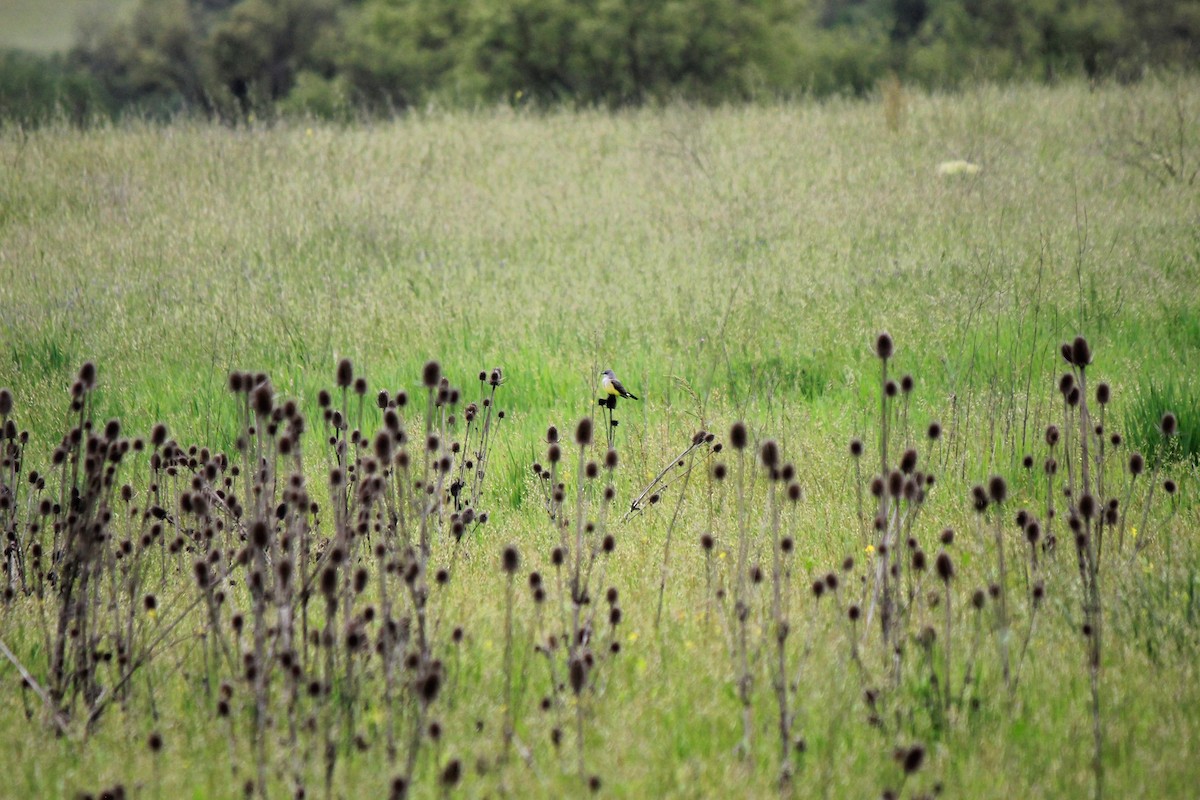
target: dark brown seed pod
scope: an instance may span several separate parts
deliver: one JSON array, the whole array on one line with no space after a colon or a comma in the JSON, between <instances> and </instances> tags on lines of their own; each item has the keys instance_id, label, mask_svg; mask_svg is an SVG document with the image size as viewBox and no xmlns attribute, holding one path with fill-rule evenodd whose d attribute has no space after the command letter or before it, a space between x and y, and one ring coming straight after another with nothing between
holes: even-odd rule
<instances>
[{"instance_id":1,"label":"dark brown seed pod","mask_svg":"<svg viewBox=\"0 0 1200 800\"><path fill-rule=\"evenodd\" d=\"M424 366L422 372L422 383L425 388L430 389L435 389L439 384L442 377L440 363L435 360L430 360Z\"/></svg>"},{"instance_id":2,"label":"dark brown seed pod","mask_svg":"<svg viewBox=\"0 0 1200 800\"><path fill-rule=\"evenodd\" d=\"M994 475L989 479L988 488L988 496L993 503L1000 504L1004 502L1007 498L1007 484L1004 478L999 475Z\"/></svg>"},{"instance_id":3,"label":"dark brown seed pod","mask_svg":"<svg viewBox=\"0 0 1200 800\"><path fill-rule=\"evenodd\" d=\"M1174 413L1168 412L1161 417L1160 429L1164 437L1169 437L1174 436L1177 432L1177 419Z\"/></svg>"},{"instance_id":4,"label":"dark brown seed pod","mask_svg":"<svg viewBox=\"0 0 1200 800\"><path fill-rule=\"evenodd\" d=\"M731 426L729 439L731 446L735 449L740 451L745 449L748 443L748 431L744 422L738 421Z\"/></svg>"},{"instance_id":5,"label":"dark brown seed pod","mask_svg":"<svg viewBox=\"0 0 1200 800\"><path fill-rule=\"evenodd\" d=\"M336 369L336 383L339 388L349 388L353 381L353 368L352 363L348 358L344 358L338 361Z\"/></svg>"},{"instance_id":6,"label":"dark brown seed pod","mask_svg":"<svg viewBox=\"0 0 1200 800\"><path fill-rule=\"evenodd\" d=\"M935 569L938 576L943 582L947 583L954 577L954 570L953 563L949 555L944 551L940 551L935 561Z\"/></svg>"},{"instance_id":7,"label":"dark brown seed pod","mask_svg":"<svg viewBox=\"0 0 1200 800\"><path fill-rule=\"evenodd\" d=\"M577 425L575 435L575 441L578 446L585 447L591 445L592 441L593 425L591 417L585 417L580 419Z\"/></svg>"},{"instance_id":8,"label":"dark brown seed pod","mask_svg":"<svg viewBox=\"0 0 1200 800\"><path fill-rule=\"evenodd\" d=\"M769 469L773 469L777 467L779 463L780 453L778 443L772 439L768 439L763 441L760 447L760 459L763 465Z\"/></svg>"},{"instance_id":9,"label":"dark brown seed pod","mask_svg":"<svg viewBox=\"0 0 1200 800\"><path fill-rule=\"evenodd\" d=\"M1071 347L1071 360L1074 365L1082 369L1085 368L1092 363L1092 355L1089 344L1083 336L1076 336L1073 341Z\"/></svg>"},{"instance_id":10,"label":"dark brown seed pod","mask_svg":"<svg viewBox=\"0 0 1200 800\"><path fill-rule=\"evenodd\" d=\"M875 347L875 354L882 360L887 360L891 358L894 353L894 343L893 339L889 333L885 331L880 333L876 338Z\"/></svg>"}]
</instances>

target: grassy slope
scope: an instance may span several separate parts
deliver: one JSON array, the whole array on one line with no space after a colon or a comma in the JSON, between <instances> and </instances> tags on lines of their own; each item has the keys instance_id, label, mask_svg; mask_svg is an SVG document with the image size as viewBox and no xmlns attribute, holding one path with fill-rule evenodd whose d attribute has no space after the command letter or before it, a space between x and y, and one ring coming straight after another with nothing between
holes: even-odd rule
<instances>
[{"instance_id":1,"label":"grassy slope","mask_svg":"<svg viewBox=\"0 0 1200 800\"><path fill-rule=\"evenodd\" d=\"M0 48L20 49L40 53L64 52L74 43L81 21L87 19L99 19L129 6L132 0L6 0L0 7Z\"/></svg>"},{"instance_id":2,"label":"grassy slope","mask_svg":"<svg viewBox=\"0 0 1200 800\"><path fill-rule=\"evenodd\" d=\"M523 477L547 422L567 423L589 409L592 374L609 365L646 401L624 412L622 498L701 422L720 430L744 415L799 460L808 499L795 516L803 573L821 573L856 548L843 443L867 427L877 396L868 344L876 330L889 327L901 345L898 366L918 376L914 421L940 417L955 428L950 471L974 480L1030 450L1048 416L1055 342L1083 330L1098 351L1097 368L1124 400L1200 356L1195 287L1200 284L1200 204L1194 191L1159 186L1104 155L1127 136L1136 107L1167 119L1169 91L1068 88L988 89L960 97L912 97L903 131L889 134L876 103L598 114L449 113L354 128L131 127L83 133L50 130L0 141L9 178L0 185L0 316L4 346L0 384L11 386L42 453L50 449L72 372L85 357L101 364L101 410L141 430L164 418L181 441L228 442L234 418L222 384L228 368L261 369L311 410L337 356L351 356L376 388L413 385L424 360L435 355L460 381L493 364L506 367L511 424L495 489L504 497L480 552L517 539L534 564L544 563L550 539ZM686 534L668 603L675 623L659 648L650 631L662 519L624 527L614 579L622 588L632 636L608 688L591 741L597 767L617 793L720 794L748 780L728 755L738 739L736 711L720 637L696 618L703 575L692 532L702 524L699 505L684 512ZM929 771L960 796L1077 796L1089 786L1085 675L1063 594L1040 635L1019 710L958 728L936 747ZM1147 788L1179 797L1195 784L1196 682L1191 604L1156 607L1153 627L1120 629L1108 665L1113 797ZM90 749L28 735L9 704L4 764L30 793L51 785L64 794L109 778L228 792L226 741L176 673L162 701L167 735L183 759L156 778L141 742L149 722L113 717ZM808 617L816 642L802 713L812 752L807 770L834 796L868 796L893 779L890 745L859 722L858 683L845 668L844 626L828 608ZM496 729L497 646L500 580L490 556L474 559L456 597L470 620L464 680L477 681L446 714L452 750L469 755L476 718ZM950 474L936 521L969 529L962 485ZM376 790L386 775L378 748L357 760L351 783ZM508 780L534 792L566 787L551 766L537 779L517 770ZM965 157L984 166L977 176L938 177L937 162ZM526 737L542 743L549 725L530 710ZM772 772L766 766L748 779L765 792ZM473 777L468 791L483 794L493 779ZM1153 650L1162 630L1179 640ZM1194 108L1196 84L1180 89Z\"/></svg>"}]
</instances>

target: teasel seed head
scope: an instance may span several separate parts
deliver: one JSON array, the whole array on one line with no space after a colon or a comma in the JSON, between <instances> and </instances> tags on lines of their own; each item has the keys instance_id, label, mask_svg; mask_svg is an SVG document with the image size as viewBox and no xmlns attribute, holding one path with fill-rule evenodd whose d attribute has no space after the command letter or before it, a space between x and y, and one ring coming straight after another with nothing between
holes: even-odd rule
<instances>
[{"instance_id":1,"label":"teasel seed head","mask_svg":"<svg viewBox=\"0 0 1200 800\"><path fill-rule=\"evenodd\" d=\"M581 693L586 684L587 676L587 667L582 657L576 656L570 660L569 669L569 681L573 693L577 695Z\"/></svg>"},{"instance_id":2,"label":"teasel seed head","mask_svg":"<svg viewBox=\"0 0 1200 800\"><path fill-rule=\"evenodd\" d=\"M978 513L982 513L986 510L988 503L988 493L981 484L975 484L971 490L971 494L974 510Z\"/></svg>"},{"instance_id":3,"label":"teasel seed head","mask_svg":"<svg viewBox=\"0 0 1200 800\"><path fill-rule=\"evenodd\" d=\"M425 388L429 389L433 389L437 388L442 377L440 363L435 360L430 360L424 366L422 372L422 383Z\"/></svg>"},{"instance_id":4,"label":"teasel seed head","mask_svg":"<svg viewBox=\"0 0 1200 800\"><path fill-rule=\"evenodd\" d=\"M442 682L441 675L438 669L431 667L427 668L425 672L419 679L417 688L420 699L427 705L433 702L439 694Z\"/></svg>"},{"instance_id":5,"label":"teasel seed head","mask_svg":"<svg viewBox=\"0 0 1200 800\"><path fill-rule=\"evenodd\" d=\"M760 459L763 465L769 470L773 470L778 467L780 455L778 443L772 439L766 439L760 446Z\"/></svg>"},{"instance_id":6,"label":"teasel seed head","mask_svg":"<svg viewBox=\"0 0 1200 800\"><path fill-rule=\"evenodd\" d=\"M575 444L582 447L586 447L592 444L592 417L584 416L575 427Z\"/></svg>"},{"instance_id":7,"label":"teasel seed head","mask_svg":"<svg viewBox=\"0 0 1200 800\"><path fill-rule=\"evenodd\" d=\"M322 569L320 576L320 592L327 598L331 598L336 594L337 588L337 571L335 567L328 565Z\"/></svg>"},{"instance_id":8,"label":"teasel seed head","mask_svg":"<svg viewBox=\"0 0 1200 800\"><path fill-rule=\"evenodd\" d=\"M1160 431L1164 437L1173 437L1177 432L1177 419L1174 413L1168 412L1162 416L1160 424Z\"/></svg>"},{"instance_id":9,"label":"teasel seed head","mask_svg":"<svg viewBox=\"0 0 1200 800\"><path fill-rule=\"evenodd\" d=\"M918 771L924 763L926 751L923 745L917 744L907 749L903 762L903 769L905 773L910 775Z\"/></svg>"},{"instance_id":10,"label":"teasel seed head","mask_svg":"<svg viewBox=\"0 0 1200 800\"><path fill-rule=\"evenodd\" d=\"M1085 520L1089 520L1095 516L1096 510L1096 501L1093 495L1089 493L1084 493L1079 499L1079 511Z\"/></svg>"},{"instance_id":11,"label":"teasel seed head","mask_svg":"<svg viewBox=\"0 0 1200 800\"><path fill-rule=\"evenodd\" d=\"M944 583L948 583L954 577L954 569L952 561L949 555L943 550L938 553L935 562L935 569L938 576Z\"/></svg>"},{"instance_id":12,"label":"teasel seed head","mask_svg":"<svg viewBox=\"0 0 1200 800\"><path fill-rule=\"evenodd\" d=\"M894 353L894 342L890 334L886 331L881 333L876 337L875 348L875 353L880 359L885 361L891 358Z\"/></svg>"},{"instance_id":13,"label":"teasel seed head","mask_svg":"<svg viewBox=\"0 0 1200 800\"><path fill-rule=\"evenodd\" d=\"M745 449L748 443L748 431L745 423L741 421L737 421L731 426L729 440L732 447L740 452Z\"/></svg>"},{"instance_id":14,"label":"teasel seed head","mask_svg":"<svg viewBox=\"0 0 1200 800\"><path fill-rule=\"evenodd\" d=\"M456 758L449 761L442 771L440 778L440 782L442 786L448 789L455 787L461 779L462 769L461 761Z\"/></svg>"},{"instance_id":15,"label":"teasel seed head","mask_svg":"<svg viewBox=\"0 0 1200 800\"><path fill-rule=\"evenodd\" d=\"M520 557L518 549L515 545L509 544L502 550L501 561L501 566L503 571L510 575L514 574L520 567Z\"/></svg>"},{"instance_id":16,"label":"teasel seed head","mask_svg":"<svg viewBox=\"0 0 1200 800\"><path fill-rule=\"evenodd\" d=\"M1092 363L1092 355L1089 344L1083 336L1076 336L1071 345L1071 360L1074 365L1080 369L1084 369Z\"/></svg>"}]
</instances>

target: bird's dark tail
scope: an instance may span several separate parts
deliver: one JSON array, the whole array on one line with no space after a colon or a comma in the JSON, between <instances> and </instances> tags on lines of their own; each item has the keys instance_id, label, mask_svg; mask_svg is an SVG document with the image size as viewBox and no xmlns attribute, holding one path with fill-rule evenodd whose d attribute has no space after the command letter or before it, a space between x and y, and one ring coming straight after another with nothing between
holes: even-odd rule
<instances>
[{"instance_id":1,"label":"bird's dark tail","mask_svg":"<svg viewBox=\"0 0 1200 800\"><path fill-rule=\"evenodd\" d=\"M627 391L625 396L629 399L638 400L639 398L635 395Z\"/></svg>"}]
</instances>

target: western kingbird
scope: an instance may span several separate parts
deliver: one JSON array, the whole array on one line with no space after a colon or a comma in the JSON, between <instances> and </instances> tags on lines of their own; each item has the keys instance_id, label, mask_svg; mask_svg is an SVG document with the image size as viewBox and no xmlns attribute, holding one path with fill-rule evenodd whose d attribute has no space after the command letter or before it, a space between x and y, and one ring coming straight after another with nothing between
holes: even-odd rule
<instances>
[{"instance_id":1,"label":"western kingbird","mask_svg":"<svg viewBox=\"0 0 1200 800\"><path fill-rule=\"evenodd\" d=\"M605 393L609 395L636 400L640 398L629 392L616 377L613 371L610 369L601 372L602 382L602 388Z\"/></svg>"}]
</instances>

